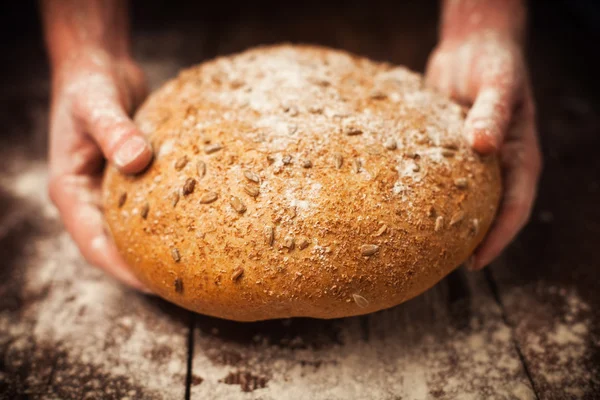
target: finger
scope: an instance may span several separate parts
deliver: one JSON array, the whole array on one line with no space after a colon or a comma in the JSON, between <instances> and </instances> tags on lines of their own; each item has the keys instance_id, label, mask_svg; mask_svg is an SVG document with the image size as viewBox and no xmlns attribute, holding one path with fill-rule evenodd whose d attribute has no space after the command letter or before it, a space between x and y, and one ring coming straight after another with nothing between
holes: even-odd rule
<instances>
[{"instance_id":1,"label":"finger","mask_svg":"<svg viewBox=\"0 0 600 400\"><path fill-rule=\"evenodd\" d=\"M98 266L123 283L138 290L149 293L148 289L131 273L128 266L119 254L115 245L104 229L102 214L99 208L100 200L96 190L100 179L83 176L66 176L52 179L50 186L50 196L57 207L67 230L75 241L85 259L92 264Z\"/></svg>"},{"instance_id":2,"label":"finger","mask_svg":"<svg viewBox=\"0 0 600 400\"><path fill-rule=\"evenodd\" d=\"M489 54L473 70L475 79L465 79L471 83L469 90L474 96L474 102L465 122L465 133L467 138L474 150L482 154L488 154L498 151L504 141L504 137L512 120L516 100L516 95L523 87L518 72L521 68L518 60L513 57L502 52Z\"/></svg>"},{"instance_id":3,"label":"finger","mask_svg":"<svg viewBox=\"0 0 600 400\"><path fill-rule=\"evenodd\" d=\"M453 78L450 62L450 54L443 51L434 51L434 52L428 62L426 69L426 81L428 85L435 88L442 93L443 93L450 97L454 96L452 80Z\"/></svg>"},{"instance_id":4,"label":"finger","mask_svg":"<svg viewBox=\"0 0 600 400\"><path fill-rule=\"evenodd\" d=\"M513 102L512 90L509 83L507 87L492 85L482 87L478 94L472 107L467 116L465 123L465 132L467 139L475 151L482 154L488 154L498 151L504 140L504 136L509 126L512 116Z\"/></svg>"},{"instance_id":5,"label":"finger","mask_svg":"<svg viewBox=\"0 0 600 400\"><path fill-rule=\"evenodd\" d=\"M86 91L87 97L78 99L77 114L83 122L84 128L97 142L106 158L124 173L136 173L142 171L150 163L153 154L151 146L144 136L131 120L119 102L116 93L109 87L99 88L95 91Z\"/></svg>"},{"instance_id":6,"label":"finger","mask_svg":"<svg viewBox=\"0 0 600 400\"><path fill-rule=\"evenodd\" d=\"M133 102L131 112L137 109L143 102L148 95L148 86L146 76L143 70L138 66L133 64L129 67L128 78L129 83L128 87L132 88L132 94L131 92L132 102Z\"/></svg>"},{"instance_id":7,"label":"finger","mask_svg":"<svg viewBox=\"0 0 600 400\"><path fill-rule=\"evenodd\" d=\"M480 269L487 265L500 254L503 249L511 242L528 220L531 212L537 189L537 184L541 168L541 158L531 103L529 103L527 112L528 116L521 127L515 127L522 132L515 132L515 140L508 141L502 151L502 162L506 172L505 179L505 193L502 205L495 223L484 241L479 247L475 254L475 259L472 265L472 269Z\"/></svg>"}]
</instances>

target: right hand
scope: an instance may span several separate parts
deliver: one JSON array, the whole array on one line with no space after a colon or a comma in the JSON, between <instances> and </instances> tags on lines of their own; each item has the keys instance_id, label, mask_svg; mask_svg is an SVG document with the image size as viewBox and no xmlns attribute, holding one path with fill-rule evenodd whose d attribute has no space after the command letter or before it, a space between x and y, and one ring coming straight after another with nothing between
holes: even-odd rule
<instances>
[{"instance_id":1,"label":"right hand","mask_svg":"<svg viewBox=\"0 0 600 400\"><path fill-rule=\"evenodd\" d=\"M53 65L50 119L50 147L49 162L50 174L49 193L52 200L57 207L67 230L71 235L85 258L92 264L101 268L126 284L143 291L149 292L133 275L119 253L107 230L103 219L100 190L105 159L112 163L123 173L132 174L142 171L151 162L153 155L151 145L135 125L129 116L147 95L144 73L131 59L117 59L104 51L92 49L85 50L71 55L58 65Z\"/></svg>"}]
</instances>

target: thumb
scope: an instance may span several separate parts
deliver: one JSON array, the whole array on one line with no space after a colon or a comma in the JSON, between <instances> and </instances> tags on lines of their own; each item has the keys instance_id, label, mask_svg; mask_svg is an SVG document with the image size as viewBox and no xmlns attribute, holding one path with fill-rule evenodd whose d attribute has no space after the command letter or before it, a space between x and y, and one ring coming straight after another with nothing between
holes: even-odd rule
<instances>
[{"instance_id":1,"label":"thumb","mask_svg":"<svg viewBox=\"0 0 600 400\"><path fill-rule=\"evenodd\" d=\"M127 114L115 96L111 96L101 92L97 92L94 96L87 97L83 102L80 115L87 133L92 136L101 149L105 157L124 173L132 174L142 171L151 162L153 155L152 147L144 135L136 126Z\"/></svg>"},{"instance_id":2,"label":"thumb","mask_svg":"<svg viewBox=\"0 0 600 400\"><path fill-rule=\"evenodd\" d=\"M506 85L492 84L490 85L484 85L479 91L474 103L467 116L465 123L465 133L469 142L475 151L484 154L492 153L497 151L503 143L505 134L509 126L512 117L513 105L512 85Z\"/></svg>"}]
</instances>

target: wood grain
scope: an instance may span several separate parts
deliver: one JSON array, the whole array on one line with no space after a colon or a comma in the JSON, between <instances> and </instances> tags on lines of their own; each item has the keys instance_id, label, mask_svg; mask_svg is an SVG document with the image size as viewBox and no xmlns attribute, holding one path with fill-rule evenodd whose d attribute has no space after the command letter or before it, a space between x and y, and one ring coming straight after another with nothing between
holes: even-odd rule
<instances>
[{"instance_id":1,"label":"wood grain","mask_svg":"<svg viewBox=\"0 0 600 400\"><path fill-rule=\"evenodd\" d=\"M2 99L0 122L8 134L3 136L0 145L0 158L4 167L0 176L2 209L0 216L0 277L0 398L12 399L21 397L73 399L86 398L121 398L168 399L185 397L188 354L188 338L191 320L190 314L156 298L141 295L123 287L86 263L63 228L46 194L47 172L44 152L47 123L46 107L48 82L46 74L29 76L12 92L6 93ZM163 53L161 58L154 59L147 43L140 40L140 57L149 70L151 83L162 82L182 67L180 60ZM164 48L172 51L177 48L169 44L171 36L163 35Z\"/></svg>"},{"instance_id":2,"label":"wood grain","mask_svg":"<svg viewBox=\"0 0 600 400\"><path fill-rule=\"evenodd\" d=\"M364 317L326 321L299 319L242 324L193 315L193 347L187 348L192 316L161 301L126 291L82 260L45 196L47 109L49 83L40 39L16 35L0 46L12 61L3 64L0 85L0 342L0 399L51 398L184 398L203 399L356 398L379 399L529 398L548 399L599 398L600 332L597 247L600 234L599 130L600 116L598 65L590 55L590 43L558 2L536 2L532 10L533 28L529 52L546 166L531 223L489 272L473 274L457 271L428 293L396 308ZM360 1L278 3L270 0L233 7L215 2L174 6L165 1L134 3L135 52L155 88L181 68L217 54L226 54L257 44L287 40L330 45L422 70L435 40L435 2L372 2L366 7ZM192 371L186 368L190 349L193 353Z\"/></svg>"},{"instance_id":3,"label":"wood grain","mask_svg":"<svg viewBox=\"0 0 600 400\"><path fill-rule=\"evenodd\" d=\"M457 271L424 295L392 309L364 317L329 320L296 319L244 324L201 317L197 319L193 365L193 379L200 383L191 387L192 399L372 399L481 398L513 399L534 399L535 395L517 354L510 329L505 324L499 307L489 290L483 274L467 274Z\"/></svg>"},{"instance_id":4,"label":"wood grain","mask_svg":"<svg viewBox=\"0 0 600 400\"><path fill-rule=\"evenodd\" d=\"M535 389L540 399L597 399L600 392L600 300L598 289L598 246L600 242L600 158L596 155L600 142L600 105L598 101L599 81L593 78L598 70L598 62L589 58L588 35L571 25L562 8L548 5L533 15L531 40L529 48L533 82L537 101L539 126L545 157L545 169L540 186L538 200L530 223L517 240L490 270L508 321L514 331L518 346L533 380Z\"/></svg>"},{"instance_id":5,"label":"wood grain","mask_svg":"<svg viewBox=\"0 0 600 400\"><path fill-rule=\"evenodd\" d=\"M364 317L324 321L308 319L298 319L242 324L203 317L197 317L192 368L192 399L355 399L488 398L507 399L511 398L534 399L535 395L515 348L512 336L483 274L467 274L458 270L424 295L392 309ZM326 7L318 11L308 6L269 10L276 17L254 16L229 22L219 43L219 54L228 54L255 45L280 41L319 43L422 69L427 55L433 44L435 26L433 18L427 19L422 8L410 7L401 16L386 14L384 5L376 3L369 11L352 4L340 10ZM413 23L409 16L428 21L426 25ZM366 12L369 17L360 18L362 12Z\"/></svg>"}]
</instances>

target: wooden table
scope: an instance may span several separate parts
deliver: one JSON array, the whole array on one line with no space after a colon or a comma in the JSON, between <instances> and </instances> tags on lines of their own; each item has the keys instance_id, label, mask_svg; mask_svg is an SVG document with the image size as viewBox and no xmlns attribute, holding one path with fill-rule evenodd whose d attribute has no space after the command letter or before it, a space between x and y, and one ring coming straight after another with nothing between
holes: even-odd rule
<instances>
[{"instance_id":1,"label":"wooden table","mask_svg":"<svg viewBox=\"0 0 600 400\"><path fill-rule=\"evenodd\" d=\"M295 319L243 324L194 315L155 298L139 295L123 288L83 261L46 196L46 150L48 75L40 38L17 35L17 28L1 47L8 59L0 80L0 398L115 399L547 399L600 398L600 299L600 109L597 78L598 64L585 52L594 42L556 2L540 2L534 7L529 55L539 112L540 131L545 157L545 170L536 207L528 226L503 256L484 272L471 274L459 269L425 294L393 309L362 317L333 320ZM422 70L436 37L435 7L428 3L389 7L384 1L319 4L283 2L261 7L254 3L240 6L211 4L208 9L181 2L138 2L135 8L135 54L149 75L153 89L184 66L254 45L286 40L326 44Z\"/></svg>"}]
</instances>

